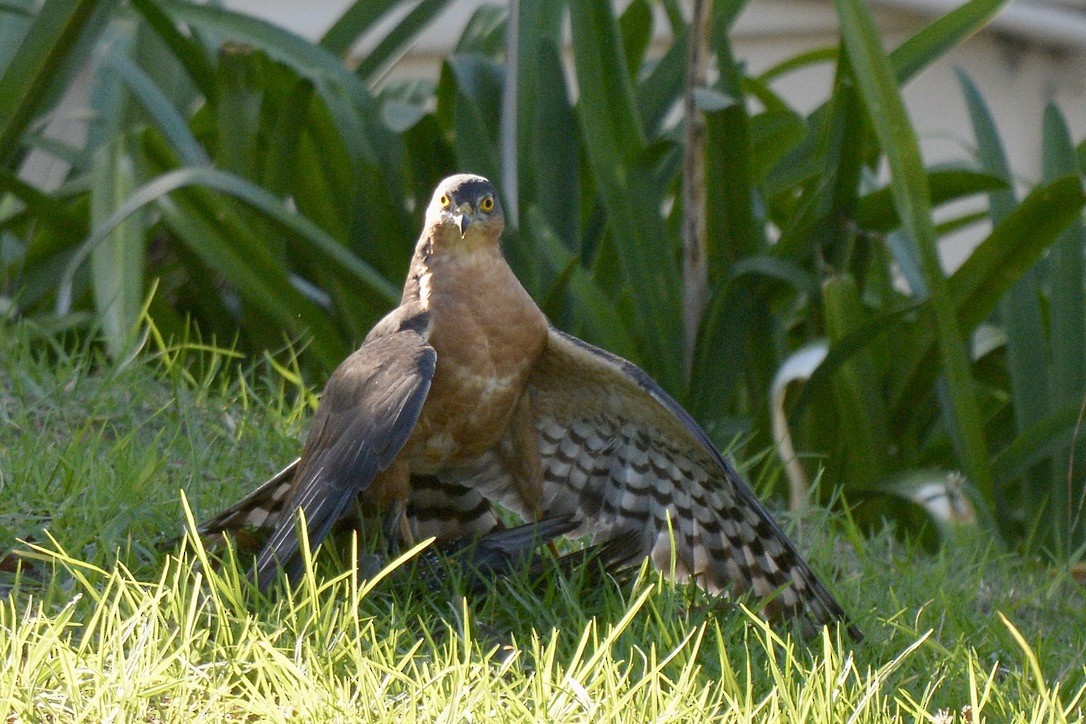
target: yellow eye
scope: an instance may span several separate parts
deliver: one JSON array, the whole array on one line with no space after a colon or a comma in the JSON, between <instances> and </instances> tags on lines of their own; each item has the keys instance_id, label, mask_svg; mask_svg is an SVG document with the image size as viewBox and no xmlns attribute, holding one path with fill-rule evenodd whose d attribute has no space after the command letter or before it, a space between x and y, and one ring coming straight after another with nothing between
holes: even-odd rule
<instances>
[{"instance_id":1,"label":"yellow eye","mask_svg":"<svg viewBox=\"0 0 1086 724\"><path fill-rule=\"evenodd\" d=\"M449 208L451 204L451 201L448 195L442 195L439 200L439 202L442 208Z\"/></svg>"},{"instance_id":2,"label":"yellow eye","mask_svg":"<svg viewBox=\"0 0 1086 724\"><path fill-rule=\"evenodd\" d=\"M494 208L495 204L493 197L488 195L483 198L480 202L479 208L484 212L487 213L491 212Z\"/></svg>"}]
</instances>

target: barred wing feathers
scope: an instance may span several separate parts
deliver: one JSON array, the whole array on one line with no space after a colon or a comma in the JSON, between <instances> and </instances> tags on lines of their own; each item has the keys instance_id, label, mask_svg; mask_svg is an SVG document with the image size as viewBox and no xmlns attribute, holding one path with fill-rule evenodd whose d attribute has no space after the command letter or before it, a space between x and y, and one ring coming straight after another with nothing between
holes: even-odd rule
<instances>
[{"instance_id":1,"label":"barred wing feathers","mask_svg":"<svg viewBox=\"0 0 1086 724\"><path fill-rule=\"evenodd\" d=\"M657 568L670 572L672 534L675 544L675 574L681 581L692 578L709 591L753 592L758 597L768 597L767 614L795 616L814 626L846 620L846 615L741 477L687 412L637 366L552 328L545 352L529 380L528 390L538 436L544 482L542 515L550 517L569 515L582 523L573 535L595 534L597 542L638 531L642 556L650 557ZM851 626L849 633L855 638L860 632Z\"/></svg>"}]
</instances>

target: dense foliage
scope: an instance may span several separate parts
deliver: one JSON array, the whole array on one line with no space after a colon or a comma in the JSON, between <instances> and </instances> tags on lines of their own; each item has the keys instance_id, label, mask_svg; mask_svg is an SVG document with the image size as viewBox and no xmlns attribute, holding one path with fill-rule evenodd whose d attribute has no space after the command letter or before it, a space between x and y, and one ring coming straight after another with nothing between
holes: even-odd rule
<instances>
[{"instance_id":1,"label":"dense foliage","mask_svg":"<svg viewBox=\"0 0 1086 724\"><path fill-rule=\"evenodd\" d=\"M925 168L898 88L987 21L1002 3L971 0L886 54L862 0L838 0L842 44L799 55L755 77L729 48L728 32L745 1L717 0L708 41L719 77L690 92L705 142L685 156L683 102L690 31L676 0L661 1L672 39L661 55L649 51L658 21L649 0L633 0L619 16L602 0L521 0L511 28L504 8L483 5L475 14L435 80L389 75L401 56L450 1L358 0L316 45L243 14L184 1L11 0L0 5L0 309L51 330L92 330L118 358L132 349L141 324L173 337L189 329L252 354L303 342L302 364L316 384L395 300L428 195L438 179L455 170L477 171L499 182L510 217L506 254L526 286L556 324L639 363L684 402L722 445L743 434L755 450L769 448L772 410L805 464L789 468L796 480L822 469L817 497L839 489L861 523L930 517L923 502L954 494L957 478L980 518L1009 541L1069 555L1086 542L1083 508L1086 436L1076 434L1086 387L1082 159L1055 108L1045 126L1046 179L1019 201L984 102L964 76L961 83L975 121L979 158L959 168ZM682 331L692 312L683 304L683 167L699 160L705 165L705 296L693 311L697 340L685 350ZM77 69L89 63L93 76L88 141L71 148L41 133ZM829 97L814 113L800 114L772 89L775 79L813 63L834 63L836 79ZM991 231L959 270L947 276L939 266L936 244L949 231L990 222ZM71 168L57 188L39 188L21 173L36 152L53 155ZM935 225L933 206L988 193L989 210ZM368 49L352 71L342 60L363 36ZM808 378L802 392L782 401L787 381ZM563 57L562 27L568 16L573 60Z\"/></svg>"}]
</instances>

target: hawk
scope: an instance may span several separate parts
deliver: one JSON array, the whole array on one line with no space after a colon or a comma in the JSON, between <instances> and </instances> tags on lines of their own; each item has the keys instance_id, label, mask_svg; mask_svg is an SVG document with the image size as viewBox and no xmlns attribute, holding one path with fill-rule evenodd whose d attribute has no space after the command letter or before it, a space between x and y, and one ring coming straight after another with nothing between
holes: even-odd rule
<instances>
[{"instance_id":1,"label":"hawk","mask_svg":"<svg viewBox=\"0 0 1086 724\"><path fill-rule=\"evenodd\" d=\"M302 568L296 515L303 512L313 546L324 539L337 521L358 512L366 519L382 520L385 534L402 543L433 536L442 541L484 536L500 527L492 506L499 503L531 521L560 520L565 536L593 536L596 542L632 540L633 552L679 580L693 580L710 592L750 593L766 599L765 615L798 618L808 627L847 621L844 612L732 465L685 410L636 365L553 328L505 262L499 243L505 220L496 190L486 178L460 174L441 181L429 204L399 306L382 319L328 380L300 457L250 495L200 528L205 535L246 528L272 530L257 558L253 577L264 590L282 567L292 579Z\"/></svg>"}]
</instances>

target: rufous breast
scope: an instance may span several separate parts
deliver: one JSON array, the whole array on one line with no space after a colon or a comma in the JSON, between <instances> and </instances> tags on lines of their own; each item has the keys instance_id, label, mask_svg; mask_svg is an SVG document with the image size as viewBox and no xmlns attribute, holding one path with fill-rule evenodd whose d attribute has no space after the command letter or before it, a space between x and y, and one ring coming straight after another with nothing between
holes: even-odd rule
<instances>
[{"instance_id":1,"label":"rufous breast","mask_svg":"<svg viewBox=\"0 0 1086 724\"><path fill-rule=\"evenodd\" d=\"M429 341L438 354L431 388L408 449L413 472L432 473L446 466L465 465L499 442L523 392L527 378L546 344L548 322L495 247L434 261L424 282L433 320Z\"/></svg>"}]
</instances>

